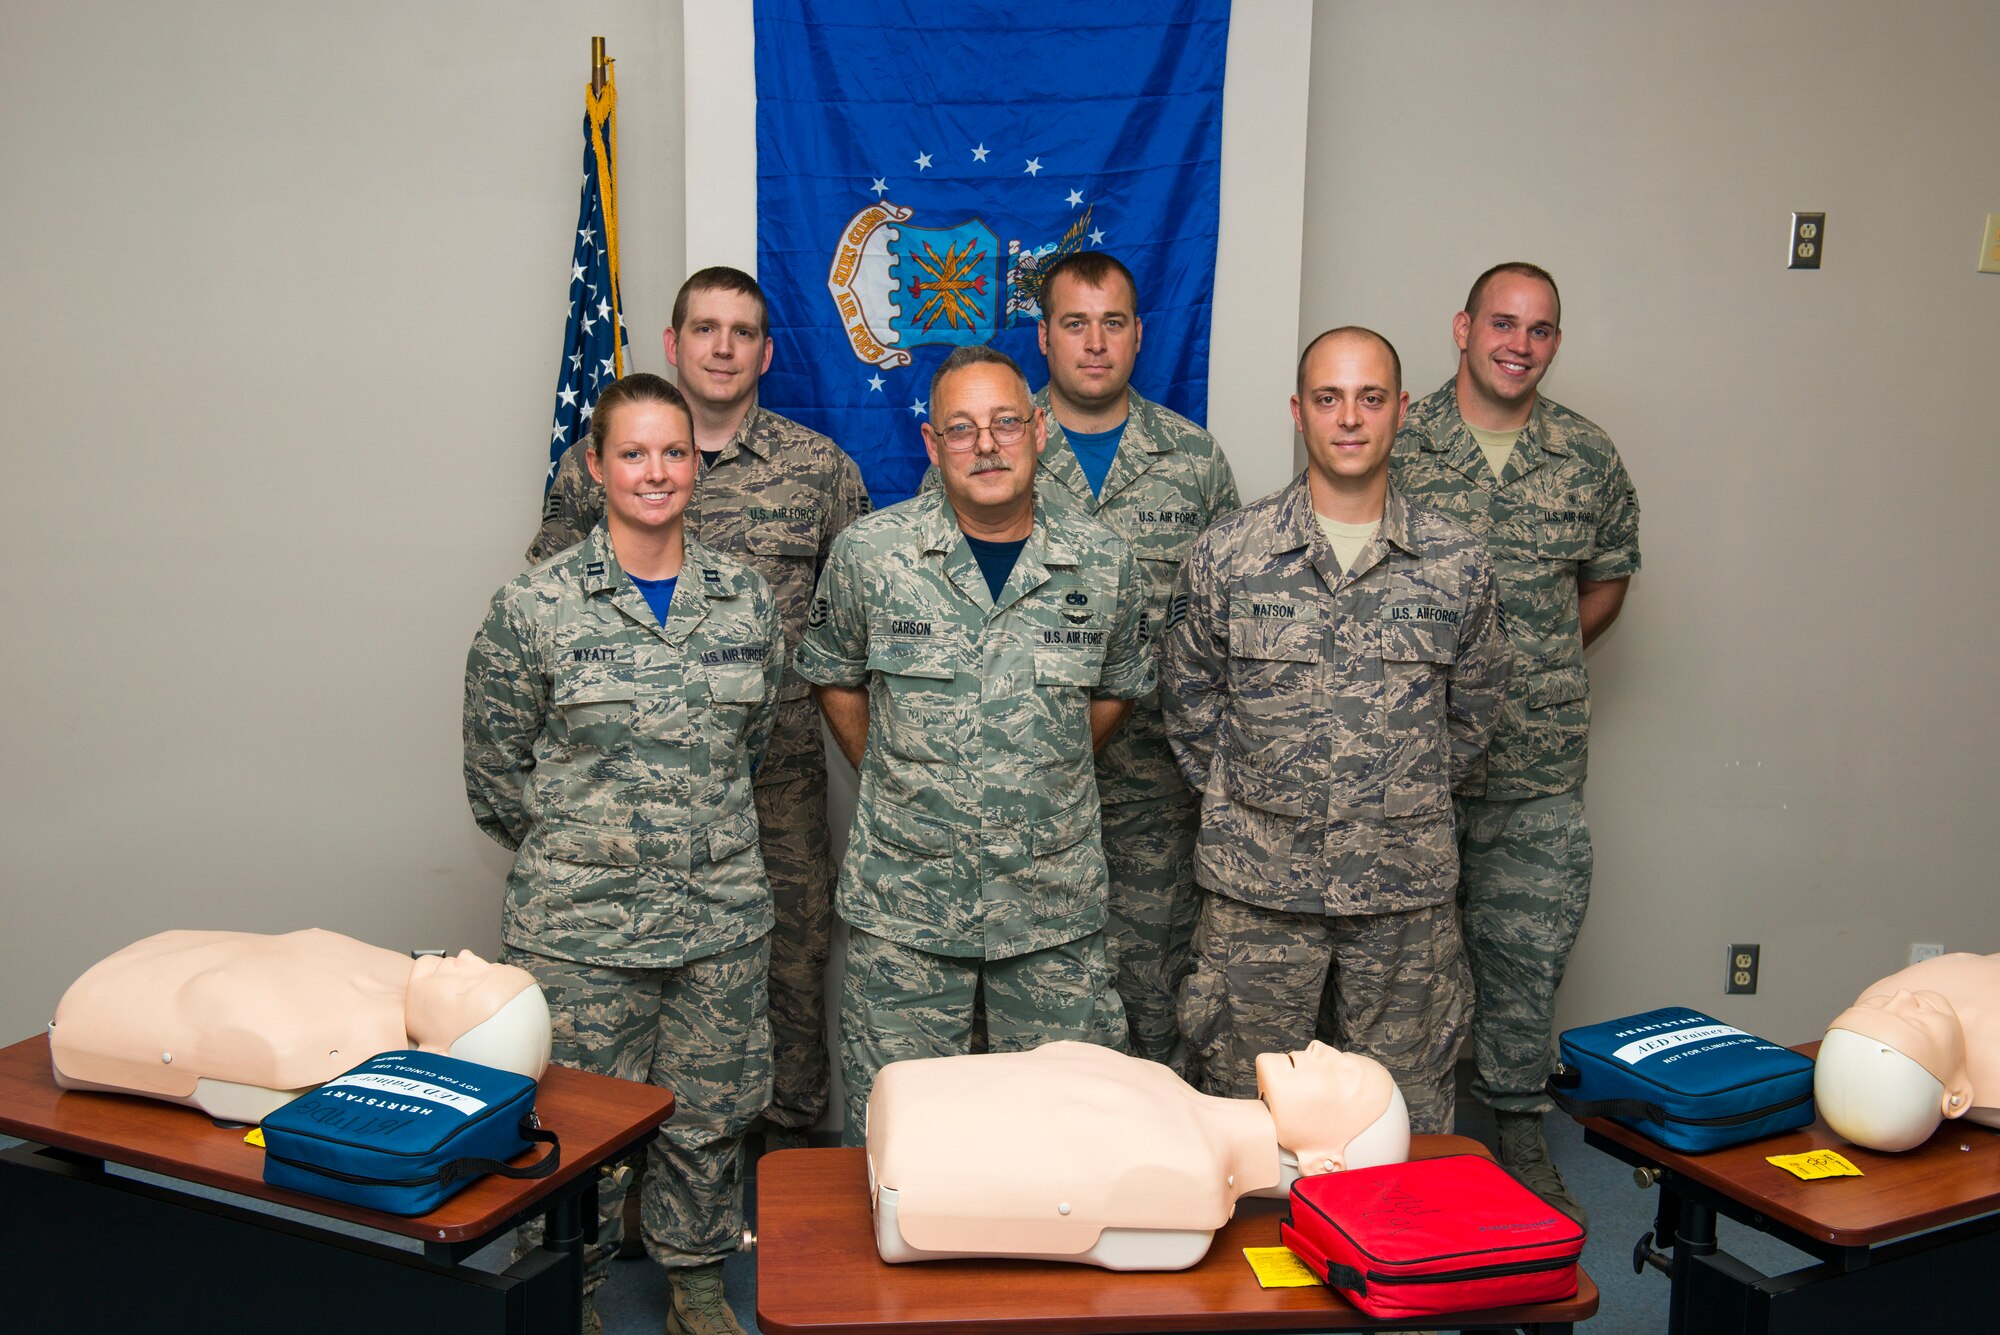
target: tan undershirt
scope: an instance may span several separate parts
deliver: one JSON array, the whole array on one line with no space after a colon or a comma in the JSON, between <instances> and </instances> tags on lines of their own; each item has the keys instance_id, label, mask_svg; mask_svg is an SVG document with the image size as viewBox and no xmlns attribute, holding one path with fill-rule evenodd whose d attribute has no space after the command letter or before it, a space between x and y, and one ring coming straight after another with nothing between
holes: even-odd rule
<instances>
[{"instance_id":1,"label":"tan undershirt","mask_svg":"<svg viewBox=\"0 0 2000 1335\"><path fill-rule=\"evenodd\" d=\"M1523 428L1517 428L1510 431L1490 431L1467 424L1467 428L1480 448L1496 478L1502 474Z\"/></svg>"},{"instance_id":2,"label":"tan undershirt","mask_svg":"<svg viewBox=\"0 0 2000 1335\"><path fill-rule=\"evenodd\" d=\"M1361 524L1346 523L1315 514L1315 518L1331 546L1344 574L1350 572L1357 556L1380 529L1380 519Z\"/></svg>"}]
</instances>

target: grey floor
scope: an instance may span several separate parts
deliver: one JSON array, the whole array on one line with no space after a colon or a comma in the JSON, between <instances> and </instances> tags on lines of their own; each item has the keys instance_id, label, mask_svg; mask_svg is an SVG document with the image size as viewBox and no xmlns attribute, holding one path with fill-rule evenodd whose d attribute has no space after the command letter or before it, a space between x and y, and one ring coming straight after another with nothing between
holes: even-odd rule
<instances>
[{"instance_id":1,"label":"grey floor","mask_svg":"<svg viewBox=\"0 0 2000 1335\"><path fill-rule=\"evenodd\" d=\"M1552 1153L1572 1188L1590 1211L1590 1230L1583 1263L1603 1294L1600 1313L1579 1328L1586 1335L1658 1335L1666 1329L1668 1289L1666 1277L1653 1269L1635 1277L1630 1263L1635 1242L1652 1228L1657 1192L1636 1186L1628 1166L1584 1144L1580 1126L1554 1114L1545 1120ZM617 1260L597 1302L606 1335L658 1335L664 1328L669 1298L664 1270L644 1259ZM1811 1263L1811 1258L1763 1235L1725 1220L1720 1225L1721 1247L1766 1274L1779 1274ZM753 1256L741 1252L726 1263L726 1290L741 1323L754 1332L756 1274ZM1460 1090L1458 1131L1491 1143L1492 1117ZM511 1246L503 1240L472 1258L470 1264L494 1272L506 1266ZM355 1232L389 1244L416 1248L403 1240L355 1228ZM259 1207L296 1218L308 1217L279 1207ZM754 1226L754 1168L751 1195ZM0 1146L17 1143L0 1136Z\"/></svg>"}]
</instances>

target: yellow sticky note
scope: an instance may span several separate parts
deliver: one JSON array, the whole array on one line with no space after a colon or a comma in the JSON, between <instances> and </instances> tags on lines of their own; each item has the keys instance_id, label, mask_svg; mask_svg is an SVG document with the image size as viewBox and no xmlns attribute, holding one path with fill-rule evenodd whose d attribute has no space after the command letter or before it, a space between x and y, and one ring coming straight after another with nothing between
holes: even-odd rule
<instances>
[{"instance_id":1,"label":"yellow sticky note","mask_svg":"<svg viewBox=\"0 0 2000 1335\"><path fill-rule=\"evenodd\" d=\"M1301 1287L1319 1284L1320 1280L1310 1272L1302 1261L1286 1247L1244 1247L1243 1253L1250 1264L1262 1288Z\"/></svg>"},{"instance_id":2,"label":"yellow sticky note","mask_svg":"<svg viewBox=\"0 0 2000 1335\"><path fill-rule=\"evenodd\" d=\"M1798 1154L1767 1156L1767 1161L1792 1173L1803 1181L1843 1176L1862 1176L1862 1171L1843 1156L1833 1150L1816 1150Z\"/></svg>"},{"instance_id":3,"label":"yellow sticky note","mask_svg":"<svg viewBox=\"0 0 2000 1335\"><path fill-rule=\"evenodd\" d=\"M245 1143L259 1148L265 1148L265 1141L260 1127L252 1127L244 1137Z\"/></svg>"}]
</instances>

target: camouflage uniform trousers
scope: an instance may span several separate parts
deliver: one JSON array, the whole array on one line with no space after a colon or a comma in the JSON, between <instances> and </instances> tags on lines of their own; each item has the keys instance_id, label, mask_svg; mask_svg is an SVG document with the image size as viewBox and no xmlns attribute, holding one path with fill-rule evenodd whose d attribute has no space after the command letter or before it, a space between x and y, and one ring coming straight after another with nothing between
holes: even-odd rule
<instances>
[{"instance_id":1,"label":"camouflage uniform trousers","mask_svg":"<svg viewBox=\"0 0 2000 1335\"><path fill-rule=\"evenodd\" d=\"M769 1009L774 1075L772 1100L765 1114L768 1123L788 1128L810 1129L826 1111L830 1088L829 1056L826 1042L825 971L831 947L833 870L827 811L827 782L823 759L816 757L811 771L754 788L762 855L773 898L776 924L770 937Z\"/></svg>"},{"instance_id":2,"label":"camouflage uniform trousers","mask_svg":"<svg viewBox=\"0 0 2000 1335\"><path fill-rule=\"evenodd\" d=\"M1328 1011L1337 1026L1326 1041L1382 1062L1403 1092L1414 1133L1450 1133L1456 1107L1452 1063L1467 1019L1471 990L1455 906L1450 903L1383 914L1330 916L1266 909L1206 891L1194 934L1195 970L1181 987L1179 1013L1185 1037L1201 1065L1201 1089L1214 1096L1256 1097L1255 1057L1263 1052L1298 1050L1314 1037L1324 991L1333 993Z\"/></svg>"},{"instance_id":3,"label":"camouflage uniform trousers","mask_svg":"<svg viewBox=\"0 0 2000 1335\"><path fill-rule=\"evenodd\" d=\"M865 1113L876 1074L891 1061L958 1055L973 1051L975 999L982 1001L986 1052L1026 1051L1058 1039L1089 1041L1122 1052L1129 1051L1124 1010L1115 989L1102 931L1056 946L996 961L940 955L890 941L859 930L850 930L840 1012L842 1074L846 1098L843 1143L865 1144Z\"/></svg>"},{"instance_id":4,"label":"camouflage uniform trousers","mask_svg":"<svg viewBox=\"0 0 2000 1335\"><path fill-rule=\"evenodd\" d=\"M1199 902L1193 873L1200 805L1198 796L1185 792L1179 797L1105 804L1101 813L1103 842L1109 877L1107 943L1135 1054L1168 1065L1186 1079L1194 1079L1192 1058L1180 1034L1175 1013L1175 989L1192 969L1192 935Z\"/></svg>"},{"instance_id":5,"label":"camouflage uniform trousers","mask_svg":"<svg viewBox=\"0 0 2000 1335\"><path fill-rule=\"evenodd\" d=\"M565 1066L665 1087L675 1093L676 1107L649 1147L641 1207L647 1253L668 1269L707 1264L737 1251L744 1226L742 1137L770 1097L771 1074L765 981L769 966L768 937L673 968L621 968L587 965L505 947L501 959L530 971L547 995L553 1023L553 1060ZM622 1166L599 1186L599 1239L586 1250L586 1294L596 1292L623 1237L622 1207L632 1170ZM523 1228L516 1256L539 1244L540 1224Z\"/></svg>"},{"instance_id":6,"label":"camouflage uniform trousers","mask_svg":"<svg viewBox=\"0 0 2000 1335\"><path fill-rule=\"evenodd\" d=\"M1547 1112L1552 1106L1542 1089L1555 1064L1554 999L1588 904L1594 858L1580 790L1556 795L1522 800L1457 799L1464 934L1476 995L1472 1029L1476 1076L1471 1087L1478 1101L1501 1112Z\"/></svg>"}]
</instances>

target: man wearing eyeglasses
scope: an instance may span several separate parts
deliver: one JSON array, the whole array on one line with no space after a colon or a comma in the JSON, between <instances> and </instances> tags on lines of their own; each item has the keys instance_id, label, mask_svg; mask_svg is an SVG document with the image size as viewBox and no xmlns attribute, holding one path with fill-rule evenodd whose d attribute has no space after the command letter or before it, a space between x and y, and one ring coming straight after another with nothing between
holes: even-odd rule
<instances>
[{"instance_id":1,"label":"man wearing eyeglasses","mask_svg":"<svg viewBox=\"0 0 2000 1335\"><path fill-rule=\"evenodd\" d=\"M837 909L851 929L841 1003L841 1057L848 1144L861 1144L874 1076L889 1061L969 1052L977 1000L982 1000L987 1050L1024 1050L1061 1037L1127 1048L1126 1021L1104 945L1108 886L1092 757L1155 680L1143 627L1144 585L1135 560L1115 533L1073 505L1038 503L1034 479L1047 428L1014 361L991 348L957 348L934 375L923 436L940 485L852 525L833 544L795 666L814 688L836 742L859 772L859 798L836 894Z\"/></svg>"}]
</instances>

